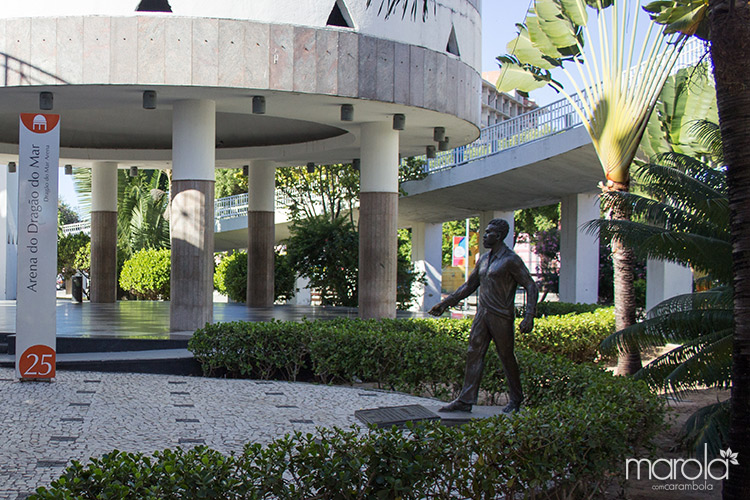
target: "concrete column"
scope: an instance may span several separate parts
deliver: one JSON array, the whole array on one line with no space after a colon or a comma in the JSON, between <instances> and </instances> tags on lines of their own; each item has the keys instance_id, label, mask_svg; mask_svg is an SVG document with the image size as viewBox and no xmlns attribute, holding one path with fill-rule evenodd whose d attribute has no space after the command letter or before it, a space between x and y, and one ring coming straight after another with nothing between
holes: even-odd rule
<instances>
[{"instance_id":1,"label":"concrete column","mask_svg":"<svg viewBox=\"0 0 750 500\"><path fill-rule=\"evenodd\" d=\"M647 282L646 295L646 311L650 310L655 306L664 300L678 295L692 293L693 289L693 274L690 268L674 263L661 260L648 259L647 262L646 278Z\"/></svg>"},{"instance_id":2,"label":"concrete column","mask_svg":"<svg viewBox=\"0 0 750 500\"><path fill-rule=\"evenodd\" d=\"M212 299L213 281L215 150L215 102L210 100L186 100L175 102L173 110L173 172L171 192L171 284L170 327L172 331L194 330L213 320L213 304Z\"/></svg>"},{"instance_id":3,"label":"concrete column","mask_svg":"<svg viewBox=\"0 0 750 500\"><path fill-rule=\"evenodd\" d=\"M359 246L359 317L364 318L395 318L396 312L397 212L398 186L398 160L399 138L398 132L392 129L392 123L388 122L363 123L361 130L361 168L360 191Z\"/></svg>"},{"instance_id":4,"label":"concrete column","mask_svg":"<svg viewBox=\"0 0 750 500\"><path fill-rule=\"evenodd\" d=\"M275 167L268 162L258 161L249 164L248 175L248 244L247 307L272 307L274 302L274 254L275 232L274 218L275 204Z\"/></svg>"},{"instance_id":5,"label":"concrete column","mask_svg":"<svg viewBox=\"0 0 750 500\"><path fill-rule=\"evenodd\" d=\"M479 214L480 219L479 224L479 245L480 255L484 254L489 249L485 249L482 243L484 232L487 226L492 219L498 218L506 220L509 225L509 231L504 241L509 248L513 249L514 245L514 211L484 211Z\"/></svg>"},{"instance_id":6,"label":"concrete column","mask_svg":"<svg viewBox=\"0 0 750 500\"><path fill-rule=\"evenodd\" d=\"M412 228L412 259L418 273L424 273L425 284L418 283L415 308L421 311L427 311L441 300L442 260L442 223L417 223Z\"/></svg>"},{"instance_id":7,"label":"concrete column","mask_svg":"<svg viewBox=\"0 0 750 500\"><path fill-rule=\"evenodd\" d=\"M18 215L18 173L9 173L5 167L0 167L0 295L0 299L9 300L16 300L17 263Z\"/></svg>"},{"instance_id":8,"label":"concrete column","mask_svg":"<svg viewBox=\"0 0 750 500\"><path fill-rule=\"evenodd\" d=\"M114 303L117 299L117 208L118 194L117 163L111 162L97 162L92 165L91 243L91 263L90 274L91 280L90 299L92 303Z\"/></svg>"},{"instance_id":9,"label":"concrete column","mask_svg":"<svg viewBox=\"0 0 750 500\"><path fill-rule=\"evenodd\" d=\"M591 220L600 218L600 212L597 194L589 194L585 193L566 197L561 202L560 263L560 274L559 295L560 301L575 303L596 303L598 299L599 248L598 237L583 231L582 225Z\"/></svg>"}]
</instances>

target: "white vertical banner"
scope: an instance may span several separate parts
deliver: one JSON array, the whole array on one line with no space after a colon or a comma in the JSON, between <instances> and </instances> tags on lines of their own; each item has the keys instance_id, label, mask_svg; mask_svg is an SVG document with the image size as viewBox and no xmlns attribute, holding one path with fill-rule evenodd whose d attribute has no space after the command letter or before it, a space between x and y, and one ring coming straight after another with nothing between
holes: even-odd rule
<instances>
[{"instance_id":1,"label":"white vertical banner","mask_svg":"<svg viewBox=\"0 0 750 500\"><path fill-rule=\"evenodd\" d=\"M23 379L51 379L55 377L56 363L56 310L57 223L59 147L60 130L59 115L22 113L20 117L18 181L18 243L17 266L16 347L16 377Z\"/></svg>"}]
</instances>

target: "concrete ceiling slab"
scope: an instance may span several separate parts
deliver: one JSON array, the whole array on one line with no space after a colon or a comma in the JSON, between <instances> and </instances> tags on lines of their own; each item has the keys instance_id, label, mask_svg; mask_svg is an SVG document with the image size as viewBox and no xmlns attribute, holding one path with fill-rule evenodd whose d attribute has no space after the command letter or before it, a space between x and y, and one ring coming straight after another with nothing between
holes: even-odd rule
<instances>
[{"instance_id":1,"label":"concrete ceiling slab","mask_svg":"<svg viewBox=\"0 0 750 500\"><path fill-rule=\"evenodd\" d=\"M475 216L480 212L493 210L506 211L545 205L558 202L562 198L572 194L597 191L598 183L605 180L596 153L584 128L578 127L568 131L527 144L441 172L434 173L423 180L404 183L401 188L408 194L399 199L399 227L408 227L415 222L441 222Z\"/></svg>"}]
</instances>

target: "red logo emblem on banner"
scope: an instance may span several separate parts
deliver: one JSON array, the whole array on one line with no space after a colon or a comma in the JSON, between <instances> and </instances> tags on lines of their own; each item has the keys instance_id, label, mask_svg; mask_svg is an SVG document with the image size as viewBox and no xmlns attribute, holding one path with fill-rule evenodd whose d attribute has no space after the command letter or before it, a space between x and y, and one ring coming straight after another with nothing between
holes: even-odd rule
<instances>
[{"instance_id":1,"label":"red logo emblem on banner","mask_svg":"<svg viewBox=\"0 0 750 500\"><path fill-rule=\"evenodd\" d=\"M59 122L60 116L55 114L22 113L20 115L22 123L29 131L42 134L53 130Z\"/></svg>"}]
</instances>

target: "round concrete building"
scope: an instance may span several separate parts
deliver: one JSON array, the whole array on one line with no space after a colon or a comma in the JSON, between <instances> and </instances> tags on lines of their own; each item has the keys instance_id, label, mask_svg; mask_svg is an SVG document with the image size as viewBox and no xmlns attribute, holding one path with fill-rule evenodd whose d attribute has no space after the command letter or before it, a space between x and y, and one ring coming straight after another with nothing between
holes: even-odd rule
<instances>
[{"instance_id":1,"label":"round concrete building","mask_svg":"<svg viewBox=\"0 0 750 500\"><path fill-rule=\"evenodd\" d=\"M248 290L248 306L271 306L273 301L274 169L279 166L361 161L359 314L364 318L396 316L396 241L399 156L420 155L435 144L435 127L443 127L452 147L470 143L480 134L480 0L436 0L427 20L378 15L378 0L368 9L364 0L122 0L61 2L49 0L5 0L0 17L0 54L3 70L0 85L0 161L9 162L18 158L18 113L50 109L60 116L60 163L92 168L92 302L115 301L117 167L172 169L171 241L172 245L171 330L192 330L212 320L214 169L249 165L248 252L252 262Z\"/></svg>"}]
</instances>

